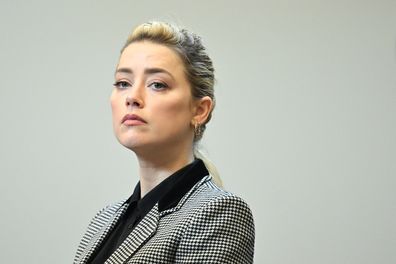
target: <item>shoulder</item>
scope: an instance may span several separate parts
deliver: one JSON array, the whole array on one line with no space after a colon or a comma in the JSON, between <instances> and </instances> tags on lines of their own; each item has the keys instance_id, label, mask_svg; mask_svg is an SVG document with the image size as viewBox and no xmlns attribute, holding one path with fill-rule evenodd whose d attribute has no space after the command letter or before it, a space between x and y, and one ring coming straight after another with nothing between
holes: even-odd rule
<instances>
[{"instance_id":1,"label":"shoulder","mask_svg":"<svg viewBox=\"0 0 396 264\"><path fill-rule=\"evenodd\" d=\"M118 213L123 209L123 205L125 201L122 201L106 206L97 212L95 216L91 219L85 232L78 246L74 261L74 263L80 263L81 258L82 259L93 250L95 241L98 241L98 236L102 231L106 229L113 218Z\"/></svg>"},{"instance_id":2,"label":"shoulder","mask_svg":"<svg viewBox=\"0 0 396 264\"><path fill-rule=\"evenodd\" d=\"M238 196L217 186L210 178L204 182L191 196L191 202L199 203L202 212L210 211L215 209L229 210L239 210L251 216L252 216L251 210L249 206L245 200Z\"/></svg>"},{"instance_id":3,"label":"shoulder","mask_svg":"<svg viewBox=\"0 0 396 264\"><path fill-rule=\"evenodd\" d=\"M231 235L231 239L234 239L233 233L238 232L244 236L248 240L254 240L254 235L255 231L253 215L249 206L245 200L238 196L217 186L212 180L210 176L204 178L185 195L176 207L165 211L161 212L161 218L167 219L166 221L176 225L180 224L181 228L184 233L189 233L186 238L193 236L196 233L203 231L199 229L207 230L212 229L222 229L224 235Z\"/></svg>"},{"instance_id":4,"label":"shoulder","mask_svg":"<svg viewBox=\"0 0 396 264\"><path fill-rule=\"evenodd\" d=\"M238 196L217 186L213 181L209 180L204 183L201 188L197 190L197 194L195 196L195 200L201 200L201 204L200 208L197 213L200 214L213 214L226 215L231 213L235 216L239 216L245 218L249 221L253 223L253 216L250 207L245 200Z\"/></svg>"},{"instance_id":5,"label":"shoulder","mask_svg":"<svg viewBox=\"0 0 396 264\"><path fill-rule=\"evenodd\" d=\"M123 206L125 201L124 200L119 202L108 205L103 208L96 213L89 223L86 231L83 237L82 242L90 241L97 233L109 224L112 218L113 219L116 214L123 210ZM81 245L79 246L83 246L85 245Z\"/></svg>"},{"instance_id":6,"label":"shoulder","mask_svg":"<svg viewBox=\"0 0 396 264\"><path fill-rule=\"evenodd\" d=\"M214 263L233 263L237 260L238 263L253 263L255 232L253 217L250 207L242 198L230 192L224 190L216 186L212 181L208 181L198 188L195 194L191 196L191 204L199 205L189 212L189 216L185 220L185 231L179 247L179 256L182 263L196 263L209 259ZM188 203L186 203L187 208L190 209ZM204 249L201 255L201 250L197 249Z\"/></svg>"},{"instance_id":7,"label":"shoulder","mask_svg":"<svg viewBox=\"0 0 396 264\"><path fill-rule=\"evenodd\" d=\"M92 223L96 223L96 225L99 223L103 222L103 224L107 223L108 220L120 210L122 210L122 208L125 202L125 200L123 200L106 206L97 212L97 213L93 218L91 221L91 225Z\"/></svg>"}]
</instances>

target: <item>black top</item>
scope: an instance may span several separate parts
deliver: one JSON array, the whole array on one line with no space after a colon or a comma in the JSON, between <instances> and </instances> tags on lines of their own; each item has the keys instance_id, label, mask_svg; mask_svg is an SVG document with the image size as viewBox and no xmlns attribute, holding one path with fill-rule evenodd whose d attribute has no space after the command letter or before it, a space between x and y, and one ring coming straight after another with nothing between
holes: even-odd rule
<instances>
[{"instance_id":1,"label":"black top","mask_svg":"<svg viewBox=\"0 0 396 264\"><path fill-rule=\"evenodd\" d=\"M182 197L200 180L205 176L209 174L202 160L196 159L195 161L179 170L164 180L141 199L140 198L140 183L137 184L133 193L126 202L128 206L125 212L120 218L115 226L104 241L91 256L87 263L94 264L103 264L110 256L121 244L131 232L135 226L139 223L154 206L158 201L159 210L160 212L171 208L177 205Z\"/></svg>"}]
</instances>

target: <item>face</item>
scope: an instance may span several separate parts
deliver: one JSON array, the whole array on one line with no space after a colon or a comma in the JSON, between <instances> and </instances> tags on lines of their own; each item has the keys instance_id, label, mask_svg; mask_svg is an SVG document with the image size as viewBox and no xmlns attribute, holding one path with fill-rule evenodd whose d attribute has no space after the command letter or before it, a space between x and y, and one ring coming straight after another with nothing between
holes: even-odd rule
<instances>
[{"instance_id":1,"label":"face","mask_svg":"<svg viewBox=\"0 0 396 264\"><path fill-rule=\"evenodd\" d=\"M115 134L120 143L130 149L136 151L147 148L160 148L172 146L184 145L193 141L193 130L191 126L195 111L190 85L185 75L183 62L175 52L166 46L144 41L130 44L122 53L116 71L114 88L110 98L112 110L113 126Z\"/></svg>"}]
</instances>

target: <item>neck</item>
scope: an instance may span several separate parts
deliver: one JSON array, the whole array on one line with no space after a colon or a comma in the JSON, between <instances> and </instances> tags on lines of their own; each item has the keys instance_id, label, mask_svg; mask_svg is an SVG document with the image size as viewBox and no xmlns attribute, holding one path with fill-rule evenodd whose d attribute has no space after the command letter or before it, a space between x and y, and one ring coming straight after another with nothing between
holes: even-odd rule
<instances>
[{"instance_id":1,"label":"neck","mask_svg":"<svg viewBox=\"0 0 396 264\"><path fill-rule=\"evenodd\" d=\"M137 156L139 164L140 185L141 191L141 197L143 197L156 186L175 172L193 161L194 159L192 148L190 148L180 152L180 149L172 151L167 150L166 153L158 151L158 149L155 151L149 151L150 154L144 155L145 154L135 152ZM155 152L155 155L151 154Z\"/></svg>"}]
</instances>

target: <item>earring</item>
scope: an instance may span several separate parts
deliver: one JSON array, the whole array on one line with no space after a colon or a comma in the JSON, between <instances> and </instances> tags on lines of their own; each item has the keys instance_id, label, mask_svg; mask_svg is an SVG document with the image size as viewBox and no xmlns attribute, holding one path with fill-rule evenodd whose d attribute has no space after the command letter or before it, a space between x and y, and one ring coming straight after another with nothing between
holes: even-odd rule
<instances>
[{"instance_id":1,"label":"earring","mask_svg":"<svg viewBox=\"0 0 396 264\"><path fill-rule=\"evenodd\" d=\"M199 138L201 136L202 132L202 128L200 123L198 122L194 124L194 134L195 138Z\"/></svg>"}]
</instances>

